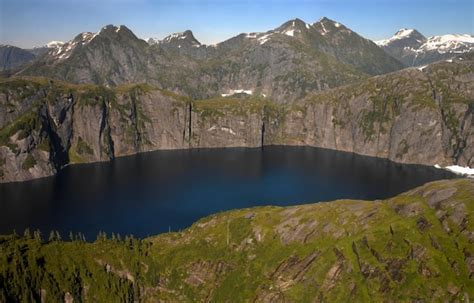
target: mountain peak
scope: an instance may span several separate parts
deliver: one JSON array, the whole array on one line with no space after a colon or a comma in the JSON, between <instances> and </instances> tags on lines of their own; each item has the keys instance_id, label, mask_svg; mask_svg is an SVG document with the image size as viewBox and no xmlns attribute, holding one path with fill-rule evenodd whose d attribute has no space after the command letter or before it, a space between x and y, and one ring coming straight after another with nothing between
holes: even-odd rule
<instances>
[{"instance_id":1,"label":"mountain peak","mask_svg":"<svg viewBox=\"0 0 474 303\"><path fill-rule=\"evenodd\" d=\"M296 18L286 22L276 29L275 32L283 34L290 36L294 36L296 32L297 33L301 33L305 30L310 28L310 25L300 19Z\"/></svg>"},{"instance_id":2,"label":"mountain peak","mask_svg":"<svg viewBox=\"0 0 474 303\"><path fill-rule=\"evenodd\" d=\"M403 28L398 31L395 34L392 38L394 37L398 37L399 39L412 38L413 38L419 41L420 42L426 40L426 37L425 37L419 32L415 29L414 29Z\"/></svg>"},{"instance_id":3,"label":"mountain peak","mask_svg":"<svg viewBox=\"0 0 474 303\"><path fill-rule=\"evenodd\" d=\"M187 31L174 33L168 36L163 39L163 42L169 42L173 40L193 40L197 41L194 36L192 31L190 30L185 30Z\"/></svg>"},{"instance_id":4,"label":"mountain peak","mask_svg":"<svg viewBox=\"0 0 474 303\"><path fill-rule=\"evenodd\" d=\"M278 29L296 28L304 28L306 25L306 23L302 20L298 18L294 18L296 19L292 19L282 24Z\"/></svg>"},{"instance_id":5,"label":"mountain peak","mask_svg":"<svg viewBox=\"0 0 474 303\"><path fill-rule=\"evenodd\" d=\"M345 28L342 24L336 21L330 19L326 17L321 17L318 22L313 23L313 27L315 27L321 35L325 35L329 33L334 32L339 29Z\"/></svg>"},{"instance_id":6,"label":"mountain peak","mask_svg":"<svg viewBox=\"0 0 474 303\"><path fill-rule=\"evenodd\" d=\"M201 43L195 38L191 30L185 30L184 32L180 32L174 33L165 37L164 39L160 40L156 38L150 38L147 40L148 44L153 45L155 44L171 46L177 46L178 48L185 47L200 47Z\"/></svg>"},{"instance_id":7,"label":"mountain peak","mask_svg":"<svg viewBox=\"0 0 474 303\"><path fill-rule=\"evenodd\" d=\"M123 34L135 36L131 30L124 25L115 26L115 25L110 24L101 28L101 30L96 34L100 35L113 34L111 35L118 34Z\"/></svg>"},{"instance_id":8,"label":"mountain peak","mask_svg":"<svg viewBox=\"0 0 474 303\"><path fill-rule=\"evenodd\" d=\"M324 16L322 17L317 21L320 22L334 22L334 21Z\"/></svg>"},{"instance_id":9,"label":"mountain peak","mask_svg":"<svg viewBox=\"0 0 474 303\"><path fill-rule=\"evenodd\" d=\"M412 40L412 44L422 43L427 40L426 39L422 34L415 29L407 28L400 28L391 38L377 41L375 41L376 44L380 46L385 46L401 40Z\"/></svg>"},{"instance_id":10,"label":"mountain peak","mask_svg":"<svg viewBox=\"0 0 474 303\"><path fill-rule=\"evenodd\" d=\"M101 28L99 32L95 33L89 32L84 32L77 35L74 39L69 41L65 43L54 41L57 45L54 47L47 46L53 49L50 53L53 57L60 60L67 59L77 47L81 47L86 45L90 43L94 38L99 37L104 37L108 38L113 39L118 35L122 36L125 35L131 37L136 38L132 31L123 25L117 26L110 24Z\"/></svg>"}]
</instances>

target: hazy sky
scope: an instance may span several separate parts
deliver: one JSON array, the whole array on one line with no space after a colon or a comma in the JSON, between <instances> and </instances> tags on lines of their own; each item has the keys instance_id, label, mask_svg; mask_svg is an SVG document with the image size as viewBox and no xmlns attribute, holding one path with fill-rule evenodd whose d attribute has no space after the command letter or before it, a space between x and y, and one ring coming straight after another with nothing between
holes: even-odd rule
<instances>
[{"instance_id":1,"label":"hazy sky","mask_svg":"<svg viewBox=\"0 0 474 303\"><path fill-rule=\"evenodd\" d=\"M389 37L401 27L416 28L426 36L451 33L463 33L474 34L474 0L330 0L296 1L285 0L223 1L211 0L205 1L193 0L5 0L0 0L0 44L10 44L22 47L29 47L43 45L52 40L68 41L77 34L86 31L97 32L105 24L126 25L140 38L156 37L161 38L171 33L191 29L198 40L207 44L219 42L243 32L265 31L276 27L293 18L299 18L311 24L324 16L342 23L363 36L375 40Z\"/></svg>"}]
</instances>

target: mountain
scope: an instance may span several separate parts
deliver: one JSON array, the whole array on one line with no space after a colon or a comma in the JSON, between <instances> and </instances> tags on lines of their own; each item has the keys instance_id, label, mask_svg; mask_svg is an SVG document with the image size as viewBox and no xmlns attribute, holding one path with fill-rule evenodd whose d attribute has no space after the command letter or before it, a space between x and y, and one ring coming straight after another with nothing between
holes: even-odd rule
<instances>
[{"instance_id":1,"label":"mountain","mask_svg":"<svg viewBox=\"0 0 474 303\"><path fill-rule=\"evenodd\" d=\"M452 59L463 53L474 51L474 37L466 34L462 35L458 34L435 36L427 38L414 29L400 29L394 36L388 39L375 42L387 52L387 53L401 61L406 66L416 66L423 65L438 61Z\"/></svg>"},{"instance_id":2,"label":"mountain","mask_svg":"<svg viewBox=\"0 0 474 303\"><path fill-rule=\"evenodd\" d=\"M414 62L412 57L413 51L419 48L422 44L426 42L426 37L414 29L409 29L403 28L396 32L394 36L389 39L384 40L376 41L377 45L381 46L384 50L395 58L399 59L403 63L407 66L412 66Z\"/></svg>"},{"instance_id":3,"label":"mountain","mask_svg":"<svg viewBox=\"0 0 474 303\"><path fill-rule=\"evenodd\" d=\"M146 80L145 72L148 58L147 53L147 43L137 38L129 29L124 26L117 27L110 25L104 27L97 33L85 32L78 35L73 39L56 48L52 49L44 56L20 73L22 74L37 75L49 75L50 77L62 79L68 81L82 83L100 83L107 84L111 83L142 82Z\"/></svg>"},{"instance_id":4,"label":"mountain","mask_svg":"<svg viewBox=\"0 0 474 303\"><path fill-rule=\"evenodd\" d=\"M21 72L22 75L45 76L76 83L90 83L113 86L133 82L145 82L196 99L213 97L237 90L251 91L255 94L270 96L276 101L282 103L291 102L310 93L354 82L372 75L394 71L403 68L402 64L385 53L372 42L358 35L339 23L325 18L311 25L297 19L291 20L275 29L262 33L241 34L226 41L210 46L202 45L189 30L171 35L162 40L150 39L146 42L138 38L125 26L108 26L97 33L84 33L60 47L58 52L51 52Z\"/></svg>"},{"instance_id":5,"label":"mountain","mask_svg":"<svg viewBox=\"0 0 474 303\"><path fill-rule=\"evenodd\" d=\"M474 296L472 278L474 274L473 213L474 180L455 179L429 183L387 200L367 201L345 200L288 207L260 207L224 212L202 219L183 231L168 233L140 240L130 236L99 234L95 242L85 242L82 235L69 234L70 240L61 240L59 233L52 232L47 240L38 232L25 231L24 235L0 236L0 301L5 302L17 302L24 298L36 302L108 302L366 302L403 301L469 302Z\"/></svg>"},{"instance_id":6,"label":"mountain","mask_svg":"<svg viewBox=\"0 0 474 303\"><path fill-rule=\"evenodd\" d=\"M401 69L403 66L396 60L379 51L379 47L371 41L360 36L356 33L346 27L342 24L327 18L323 18L318 22L311 25L324 39L321 44L318 39L313 40L313 45L326 53L333 55L336 59L356 67L359 70L371 75L376 75L390 72Z\"/></svg>"},{"instance_id":7,"label":"mountain","mask_svg":"<svg viewBox=\"0 0 474 303\"><path fill-rule=\"evenodd\" d=\"M267 145L306 145L386 158L396 162L446 166L456 165L474 167L474 83L473 79L474 59L467 56L461 59L433 64L423 68L410 68L385 75L368 78L353 84L310 94L291 103L277 103L270 98L247 91L233 91L237 96L196 100L145 84L126 84L110 88L88 84L79 85L39 78L10 78L0 81L0 182L20 181L52 175L68 164L107 161L118 157L151 150L224 147L259 147ZM102 38L88 36L88 43L102 43ZM66 53L68 46L56 56L72 54L78 50ZM76 41L77 47L81 47L81 38Z\"/></svg>"},{"instance_id":8,"label":"mountain","mask_svg":"<svg viewBox=\"0 0 474 303\"><path fill-rule=\"evenodd\" d=\"M34 60L35 59L35 55L28 51L14 46L6 45L0 45L0 71L3 71L15 68L25 64Z\"/></svg>"}]
</instances>

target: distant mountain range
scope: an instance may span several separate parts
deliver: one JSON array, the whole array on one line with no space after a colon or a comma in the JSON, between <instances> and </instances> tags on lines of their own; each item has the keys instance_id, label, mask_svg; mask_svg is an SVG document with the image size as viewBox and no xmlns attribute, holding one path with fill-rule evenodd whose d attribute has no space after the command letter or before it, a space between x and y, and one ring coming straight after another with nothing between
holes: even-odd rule
<instances>
[{"instance_id":1,"label":"distant mountain range","mask_svg":"<svg viewBox=\"0 0 474 303\"><path fill-rule=\"evenodd\" d=\"M406 66L417 66L431 63L437 61L444 60L448 60L453 58L460 54L470 52L474 50L474 36L466 34L453 34L438 36L434 36L427 38L414 29L407 29L405 28L398 31L390 39L375 41L379 46L383 48L386 52L402 62Z\"/></svg>"},{"instance_id":2,"label":"distant mountain range","mask_svg":"<svg viewBox=\"0 0 474 303\"><path fill-rule=\"evenodd\" d=\"M198 99L228 94L233 91L240 90L259 95L272 96L277 102L288 102L304 96L308 93L327 89L354 82L372 75L381 74L401 69L403 65L395 59L388 55L371 41L366 39L339 23L325 18L312 24L308 24L299 19L291 20L277 28L263 33L244 33L216 45L203 45L188 31L171 35L162 40L151 39L147 42L138 38L125 26L106 26L96 33L81 33L72 40L52 49L46 54L25 67L17 74L26 75L46 76L76 83L92 83L112 86L133 82L144 82Z\"/></svg>"},{"instance_id":3,"label":"distant mountain range","mask_svg":"<svg viewBox=\"0 0 474 303\"><path fill-rule=\"evenodd\" d=\"M402 29L391 38L374 43L362 37L340 23L326 18L322 18L317 22L309 24L299 19L291 20L272 30L256 33L243 33L213 46L201 44L190 30L170 35L163 39L150 38L146 41L139 38L125 26L106 25L98 33L84 32L67 42L53 41L44 46L26 50L10 46L0 46L0 65L2 70L9 70L6 74L45 76L76 83L91 83L112 86L133 82L144 82L198 99L221 95L226 96L238 91L270 97L279 102L290 102L311 93L351 83L370 76L396 71L408 66L428 64L435 61L451 59L455 56L473 50L474 38L468 35L449 35L426 38L416 30Z\"/></svg>"}]
</instances>

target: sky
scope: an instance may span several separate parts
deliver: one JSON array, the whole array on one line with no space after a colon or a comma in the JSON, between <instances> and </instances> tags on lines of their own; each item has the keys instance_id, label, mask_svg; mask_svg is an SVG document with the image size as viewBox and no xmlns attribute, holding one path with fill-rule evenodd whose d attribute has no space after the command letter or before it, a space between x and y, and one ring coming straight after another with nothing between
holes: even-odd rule
<instances>
[{"instance_id":1,"label":"sky","mask_svg":"<svg viewBox=\"0 0 474 303\"><path fill-rule=\"evenodd\" d=\"M308 23L316 22L324 16L341 23L365 37L374 40L388 38L401 28L415 28L426 36L454 33L474 34L474 0L312 0L272 0L232 0L226 1L206 0L0 0L0 44L8 44L26 48L44 45L51 40L68 41L82 31L98 32L105 24L127 25L138 37L146 39L150 37L163 38L169 34L190 29L201 43L210 44L220 42L243 32L253 32L266 31L277 27L290 19L299 18Z\"/></svg>"}]
</instances>

